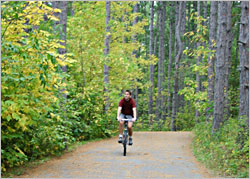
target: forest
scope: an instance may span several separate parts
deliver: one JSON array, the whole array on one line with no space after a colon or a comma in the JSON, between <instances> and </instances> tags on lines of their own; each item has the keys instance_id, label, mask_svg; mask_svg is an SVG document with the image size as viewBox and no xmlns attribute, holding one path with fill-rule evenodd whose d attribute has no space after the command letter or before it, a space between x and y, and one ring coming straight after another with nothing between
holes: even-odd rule
<instances>
[{"instance_id":1,"label":"forest","mask_svg":"<svg viewBox=\"0 0 250 179\"><path fill-rule=\"evenodd\" d=\"M75 143L100 138L107 138L118 135L118 123L116 119L118 104L127 89L131 90L137 106L137 120L134 124L134 131L192 131L193 135L192 149L197 159L224 177L249 177L249 1L50 1L1 1L1 172L5 173L13 168L22 166L28 162L67 151L68 147Z\"/></svg>"}]
</instances>

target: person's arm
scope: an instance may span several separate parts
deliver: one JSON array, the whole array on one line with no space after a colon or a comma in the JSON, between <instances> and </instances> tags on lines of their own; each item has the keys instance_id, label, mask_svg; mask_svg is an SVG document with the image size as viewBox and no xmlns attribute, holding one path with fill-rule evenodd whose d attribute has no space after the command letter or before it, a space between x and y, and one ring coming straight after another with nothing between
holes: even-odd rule
<instances>
[{"instance_id":1,"label":"person's arm","mask_svg":"<svg viewBox=\"0 0 250 179\"><path fill-rule=\"evenodd\" d=\"M122 108L122 107L119 106L118 108L117 115L117 120L120 121L120 116Z\"/></svg>"},{"instance_id":2,"label":"person's arm","mask_svg":"<svg viewBox=\"0 0 250 179\"><path fill-rule=\"evenodd\" d=\"M133 98L132 100L132 105L133 117L133 121L136 121L137 116L136 111L136 104Z\"/></svg>"},{"instance_id":3,"label":"person's arm","mask_svg":"<svg viewBox=\"0 0 250 179\"><path fill-rule=\"evenodd\" d=\"M133 116L134 116L133 120L136 121L136 107L132 108L133 110Z\"/></svg>"}]
</instances>

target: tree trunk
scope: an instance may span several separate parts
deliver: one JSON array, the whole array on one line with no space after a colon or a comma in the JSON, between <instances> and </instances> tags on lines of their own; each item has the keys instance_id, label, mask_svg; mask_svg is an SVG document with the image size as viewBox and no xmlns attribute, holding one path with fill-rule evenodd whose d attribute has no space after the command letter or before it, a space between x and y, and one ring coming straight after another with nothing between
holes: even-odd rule
<instances>
[{"instance_id":1,"label":"tree trunk","mask_svg":"<svg viewBox=\"0 0 250 179\"><path fill-rule=\"evenodd\" d=\"M199 93L201 90L201 83L200 76L199 72L196 72L196 82L197 84L196 93ZM201 15L201 10L202 2L200 1L198 1L198 6L197 4L198 8L197 17L200 17ZM198 110L196 107L195 111L195 115L196 123L198 123L198 120L200 115ZM201 56L198 56L196 60L196 65L199 66L200 66ZM198 40L197 45L196 49L197 48L198 50L199 46L201 46L201 44ZM200 101L195 101L198 102Z\"/></svg>"},{"instance_id":2,"label":"tree trunk","mask_svg":"<svg viewBox=\"0 0 250 179\"><path fill-rule=\"evenodd\" d=\"M80 60L81 67L82 77L82 97L84 95L85 81L85 76L84 65L84 61L83 54L82 53L84 49L83 49L82 45L81 41L82 43L82 38L80 38L79 48L81 56L80 54L81 59L80 57L81 62Z\"/></svg>"},{"instance_id":3,"label":"tree trunk","mask_svg":"<svg viewBox=\"0 0 250 179\"><path fill-rule=\"evenodd\" d=\"M183 37L185 33L186 29L185 24L186 26L186 3L187 2L183 1L183 6L181 23L181 36ZM180 105L177 107L181 109L184 109L185 104L184 95L178 95L178 100ZM183 74L178 74L180 75L179 78L180 79L179 82L179 89L183 89L184 85L184 74L182 73ZM183 47L185 46L186 48L186 44L184 40L183 41ZM183 54L183 58L185 59L185 54ZM176 110L178 111L180 109Z\"/></svg>"},{"instance_id":4,"label":"tree trunk","mask_svg":"<svg viewBox=\"0 0 250 179\"><path fill-rule=\"evenodd\" d=\"M183 49L183 48L180 36L181 32L181 25L182 13L184 3L181 0L180 2L176 2L176 3L178 10L178 16L177 14L178 20L176 24L175 39L176 37L176 46L178 49L178 51L176 50L177 53L175 57L175 66L174 83L174 87L172 111L171 129L173 131L177 130L176 129L175 123L176 111L176 103L178 91L178 77L179 61L180 61Z\"/></svg>"},{"instance_id":5,"label":"tree trunk","mask_svg":"<svg viewBox=\"0 0 250 179\"><path fill-rule=\"evenodd\" d=\"M154 80L154 66L152 63L150 66L150 78L151 86L149 88L149 108L148 106L149 110L148 113L149 115L150 125L152 124L152 120L153 106L153 96ZM149 51L149 55L152 55L153 53L153 29L154 13L154 1L152 1L151 4L151 10L150 27L150 34Z\"/></svg>"},{"instance_id":6,"label":"tree trunk","mask_svg":"<svg viewBox=\"0 0 250 179\"><path fill-rule=\"evenodd\" d=\"M186 3L187 2L183 1L183 8L182 12L181 27L181 32L182 36L184 36L186 29L186 25L185 27L186 23Z\"/></svg>"},{"instance_id":7,"label":"tree trunk","mask_svg":"<svg viewBox=\"0 0 250 179\"><path fill-rule=\"evenodd\" d=\"M174 95L175 91L178 91L178 77L179 76L175 76L177 72L177 75L178 75L178 72L175 70L174 72L173 85L172 103L172 119L173 117L173 108L175 108L175 112L174 116L176 115L177 111L179 105L178 104L177 96L176 95L174 100ZM177 34L177 30L176 28L178 23L179 17L179 3L175 2L175 20L174 27L175 25L174 29L175 35L174 46L174 50L175 66L176 69L176 58L178 50L177 38L175 37L177 37L176 32ZM176 78L177 82L177 84L174 84ZM174 122L175 124L175 121Z\"/></svg>"},{"instance_id":8,"label":"tree trunk","mask_svg":"<svg viewBox=\"0 0 250 179\"><path fill-rule=\"evenodd\" d=\"M135 97L137 109L139 106L138 105L139 101L138 97L139 91L139 89L137 85L136 88L136 93ZM138 11L138 2L133 8L133 13L137 13ZM133 22L133 27L138 21L138 17L136 16ZM133 38L132 38L135 43L137 37L135 36L137 35L133 35ZM135 50L133 50L133 55L136 55L137 51ZM138 118L139 112L137 112L136 115L137 115L136 118ZM139 79L136 79L136 83L138 80Z\"/></svg>"},{"instance_id":9,"label":"tree trunk","mask_svg":"<svg viewBox=\"0 0 250 179\"><path fill-rule=\"evenodd\" d=\"M204 19L207 19L207 1L204 1ZM206 20L204 23L203 21L203 26L207 26L208 24L208 23ZM206 48L206 41L204 41L203 44L204 48ZM202 86L201 85L202 91L204 91L204 87ZM202 76L203 80L205 77L206 76Z\"/></svg>"},{"instance_id":10,"label":"tree trunk","mask_svg":"<svg viewBox=\"0 0 250 179\"><path fill-rule=\"evenodd\" d=\"M224 96L225 78L226 68L225 59L227 58L225 53L226 49L226 41L227 43L226 31L227 25L226 27L227 21L227 8L228 2L222 1L218 3L218 23L217 40L217 44L216 57L217 61L216 62L215 83L214 106L213 123L212 128L212 133L214 133L219 129L223 122L224 116L224 107L225 105L224 100Z\"/></svg>"},{"instance_id":11,"label":"tree trunk","mask_svg":"<svg viewBox=\"0 0 250 179\"><path fill-rule=\"evenodd\" d=\"M214 80L215 76L214 71L214 66L216 58L215 56L212 56L212 53L209 53L208 60L208 85L207 90L208 102L208 106L206 110L206 121L208 122L210 119L212 115L211 109L212 109L214 98ZM211 50L215 50L215 47L213 46L213 42L216 41L216 32L217 20L217 16L218 2L214 1L211 1L210 15L209 24L210 28L209 39L209 49Z\"/></svg>"},{"instance_id":12,"label":"tree trunk","mask_svg":"<svg viewBox=\"0 0 250 179\"><path fill-rule=\"evenodd\" d=\"M63 48L59 48L59 54L66 54L66 42L67 36L66 32L67 18L67 8L68 2L64 1L56 1L52 3L53 8L57 8L61 10L61 13L55 13L54 15L59 18L59 21L54 23L54 29L59 29L59 39L64 41L59 43L65 47ZM67 90L66 89L59 86L59 93L63 96L63 100L59 102L62 109L64 112L64 116L65 120L67 120L66 111L65 101L67 100L67 95L63 92ZM67 68L66 66L62 66L62 71L66 73L67 72ZM67 140L68 139L64 138L64 142L66 143L65 148L66 151L68 148L67 144ZM56 28L57 25L62 26L62 32L60 28ZM66 59L59 59L63 61ZM65 78L63 78L63 81L65 81Z\"/></svg>"},{"instance_id":13,"label":"tree trunk","mask_svg":"<svg viewBox=\"0 0 250 179\"><path fill-rule=\"evenodd\" d=\"M59 18L59 21L57 22L55 22L55 26L59 24L62 26L62 30L63 32L60 31L60 39L64 41L65 42L60 42L61 45L65 46L65 48L59 48L59 54L65 54L66 52L66 34L67 30L66 32L67 18L67 8L68 2L64 1L56 1L54 2L53 3L53 7L56 8L61 9L62 12L60 13L55 13L55 16ZM62 68L65 73L66 71L66 66Z\"/></svg>"},{"instance_id":14,"label":"tree trunk","mask_svg":"<svg viewBox=\"0 0 250 179\"><path fill-rule=\"evenodd\" d=\"M225 120L227 120L230 116L230 106L228 97L229 87L229 78L231 63L231 51L233 38L232 27L232 19L231 15L232 1L230 1L228 2L227 11L227 26L226 33L227 31L226 37L227 35L226 52L226 68L225 85Z\"/></svg>"},{"instance_id":15,"label":"tree trunk","mask_svg":"<svg viewBox=\"0 0 250 179\"><path fill-rule=\"evenodd\" d=\"M170 12L171 10L170 15L170 25L169 30L170 28L169 43L169 56L168 73L168 117L172 116L171 115L171 76L172 60L172 41L173 25L173 18L174 14L172 8L173 10L174 4L175 3L171 2L170 7Z\"/></svg>"},{"instance_id":16,"label":"tree trunk","mask_svg":"<svg viewBox=\"0 0 250 179\"><path fill-rule=\"evenodd\" d=\"M239 114L239 118L245 118L247 127L247 131L249 127L249 2L245 1L241 1L241 12L239 41L238 41L240 57L240 95Z\"/></svg>"},{"instance_id":17,"label":"tree trunk","mask_svg":"<svg viewBox=\"0 0 250 179\"><path fill-rule=\"evenodd\" d=\"M160 8L158 12L159 18L159 42L158 59L158 67L157 86L157 90L156 107L156 120L158 121L160 120L161 112L161 81L162 83L161 76L162 63L161 59L162 61L161 54L161 42L162 36L161 38L162 32L161 33L162 29L162 3L161 1L157 3L159 3L159 8Z\"/></svg>"},{"instance_id":18,"label":"tree trunk","mask_svg":"<svg viewBox=\"0 0 250 179\"><path fill-rule=\"evenodd\" d=\"M154 47L154 55L157 56L157 39L158 35L157 37L157 31L159 27L159 10L157 10L157 19L156 23L155 32Z\"/></svg>"},{"instance_id":19,"label":"tree trunk","mask_svg":"<svg viewBox=\"0 0 250 179\"><path fill-rule=\"evenodd\" d=\"M204 19L207 19L207 1L204 1ZM208 22L206 21L204 25L206 25L207 27Z\"/></svg>"},{"instance_id":20,"label":"tree trunk","mask_svg":"<svg viewBox=\"0 0 250 179\"><path fill-rule=\"evenodd\" d=\"M109 23L110 19L110 7L111 3L110 1L106 1L106 10L105 27L105 39L104 46L105 44L104 54L105 58L104 69L104 98L105 96L104 105L104 113L107 113L109 106L108 90L109 80L109 68L107 64L108 60L109 50L109 45L111 36L106 34L110 32L110 27Z\"/></svg>"},{"instance_id":21,"label":"tree trunk","mask_svg":"<svg viewBox=\"0 0 250 179\"><path fill-rule=\"evenodd\" d=\"M188 32L190 32L190 19L191 7L191 3L193 2L187 2L188 14L187 16L188 20Z\"/></svg>"},{"instance_id":22,"label":"tree trunk","mask_svg":"<svg viewBox=\"0 0 250 179\"><path fill-rule=\"evenodd\" d=\"M163 108L162 92L163 88L163 79L164 71L163 73L164 67L163 68L164 62L165 53L164 42L164 38L165 22L166 4L166 2L161 2L160 0L160 8L161 6L160 12L160 16L159 33L159 50L158 73L158 82L157 80L158 93L156 107L156 114L157 120L161 119L162 118Z\"/></svg>"},{"instance_id":23,"label":"tree trunk","mask_svg":"<svg viewBox=\"0 0 250 179\"><path fill-rule=\"evenodd\" d=\"M162 4L162 20L161 25L162 23L162 37L161 42L159 39L159 41L161 44L161 53L162 69L161 77L162 81L161 92L162 93L165 88L166 90L165 81L165 31L166 15L166 2L163 1ZM165 94L161 94L161 111L161 118L164 122L166 119L166 98Z\"/></svg>"},{"instance_id":24,"label":"tree trunk","mask_svg":"<svg viewBox=\"0 0 250 179\"><path fill-rule=\"evenodd\" d=\"M187 17L187 26L188 24L187 29L188 27L187 32L189 32L194 29L192 28L195 27L190 25L192 25L190 20L191 10L194 6L194 2L190 1L192 2L187 2L187 7L188 9L187 14L188 12ZM193 43L191 43L189 38L187 38L186 41L186 48L190 49L194 48L192 46ZM186 105L189 113L192 109L191 108L190 101L186 101ZM187 66L190 70L192 68L190 67L192 63L189 59L187 62ZM193 78L192 76L193 74L191 73L190 72L188 77L191 79Z\"/></svg>"}]
</instances>

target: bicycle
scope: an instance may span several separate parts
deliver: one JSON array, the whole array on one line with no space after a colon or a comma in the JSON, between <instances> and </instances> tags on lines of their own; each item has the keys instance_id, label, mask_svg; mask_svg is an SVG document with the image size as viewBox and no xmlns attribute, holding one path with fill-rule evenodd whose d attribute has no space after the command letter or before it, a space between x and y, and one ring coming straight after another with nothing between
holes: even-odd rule
<instances>
[{"instance_id":1,"label":"bicycle","mask_svg":"<svg viewBox=\"0 0 250 179\"><path fill-rule=\"evenodd\" d=\"M131 119L127 119L126 115L123 117L126 119L121 119L124 121L124 125L123 138L122 142L124 150L123 153L124 156L126 156L127 149L128 137L128 122L133 120Z\"/></svg>"}]
</instances>

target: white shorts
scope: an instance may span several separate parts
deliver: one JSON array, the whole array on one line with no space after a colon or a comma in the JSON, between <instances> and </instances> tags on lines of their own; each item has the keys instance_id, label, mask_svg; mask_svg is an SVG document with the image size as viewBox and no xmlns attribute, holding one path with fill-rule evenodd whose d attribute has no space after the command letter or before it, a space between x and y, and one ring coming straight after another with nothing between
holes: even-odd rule
<instances>
[{"instance_id":1,"label":"white shorts","mask_svg":"<svg viewBox=\"0 0 250 179\"><path fill-rule=\"evenodd\" d=\"M121 113L120 116L121 119L132 119L133 118L132 115L125 115Z\"/></svg>"}]
</instances>

